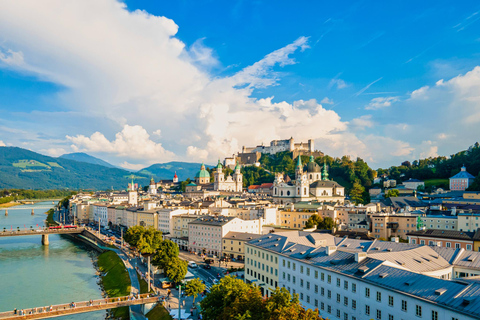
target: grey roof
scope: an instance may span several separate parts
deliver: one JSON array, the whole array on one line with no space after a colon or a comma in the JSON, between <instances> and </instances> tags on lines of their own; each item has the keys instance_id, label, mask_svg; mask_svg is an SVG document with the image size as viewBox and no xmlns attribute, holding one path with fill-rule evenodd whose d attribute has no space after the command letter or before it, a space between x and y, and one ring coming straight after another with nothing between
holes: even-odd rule
<instances>
[{"instance_id":1,"label":"grey roof","mask_svg":"<svg viewBox=\"0 0 480 320\"><path fill-rule=\"evenodd\" d=\"M449 179L475 179L475 177L471 174L466 171L463 170L461 171Z\"/></svg>"},{"instance_id":2,"label":"grey roof","mask_svg":"<svg viewBox=\"0 0 480 320\"><path fill-rule=\"evenodd\" d=\"M313 188L331 188L335 187L339 188L343 188L344 187L334 181L328 180L319 180L314 182L308 187Z\"/></svg>"},{"instance_id":3,"label":"grey roof","mask_svg":"<svg viewBox=\"0 0 480 320\"><path fill-rule=\"evenodd\" d=\"M473 240L474 232L470 232L451 230L426 229L428 230L420 230L407 233L407 237L408 235L415 236L422 236L432 238L445 238L452 239L469 240Z\"/></svg>"},{"instance_id":4,"label":"grey roof","mask_svg":"<svg viewBox=\"0 0 480 320\"><path fill-rule=\"evenodd\" d=\"M391 206L395 208L404 208L408 206L413 207L427 207L428 205L424 202L415 197L411 196L407 197L391 197L386 199L386 204Z\"/></svg>"},{"instance_id":5,"label":"grey roof","mask_svg":"<svg viewBox=\"0 0 480 320\"><path fill-rule=\"evenodd\" d=\"M221 216L218 217L214 216L203 216L199 218L188 223L191 224L195 224L210 225L221 226L226 224L232 220L236 218L235 217L231 217Z\"/></svg>"},{"instance_id":6,"label":"grey roof","mask_svg":"<svg viewBox=\"0 0 480 320\"><path fill-rule=\"evenodd\" d=\"M423 182L421 180L410 178L409 180L403 182Z\"/></svg>"},{"instance_id":7,"label":"grey roof","mask_svg":"<svg viewBox=\"0 0 480 320\"><path fill-rule=\"evenodd\" d=\"M223 239L227 239L244 241L248 241L254 239L256 239L262 236L261 234L255 234L251 233L239 232L229 231L223 238Z\"/></svg>"}]
</instances>

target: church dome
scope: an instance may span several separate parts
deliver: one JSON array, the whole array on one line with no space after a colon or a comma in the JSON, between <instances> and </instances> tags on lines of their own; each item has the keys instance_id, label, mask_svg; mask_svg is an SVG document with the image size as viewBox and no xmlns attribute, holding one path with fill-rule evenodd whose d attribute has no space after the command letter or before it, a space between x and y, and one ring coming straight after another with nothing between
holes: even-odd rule
<instances>
[{"instance_id":1,"label":"church dome","mask_svg":"<svg viewBox=\"0 0 480 320\"><path fill-rule=\"evenodd\" d=\"M314 173L319 172L321 172L321 168L314 160L312 155L310 158L309 164L308 162L306 171L310 173L310 172Z\"/></svg>"},{"instance_id":2,"label":"church dome","mask_svg":"<svg viewBox=\"0 0 480 320\"><path fill-rule=\"evenodd\" d=\"M195 178L210 178L210 176L209 172L205 169L205 164L204 166L203 162L200 170L196 175Z\"/></svg>"}]
</instances>

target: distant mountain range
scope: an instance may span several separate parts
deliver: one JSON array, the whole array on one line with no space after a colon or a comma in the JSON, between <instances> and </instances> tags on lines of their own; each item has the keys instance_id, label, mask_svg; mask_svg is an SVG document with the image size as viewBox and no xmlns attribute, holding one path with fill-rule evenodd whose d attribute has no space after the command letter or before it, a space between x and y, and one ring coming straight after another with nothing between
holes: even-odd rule
<instances>
[{"instance_id":1,"label":"distant mountain range","mask_svg":"<svg viewBox=\"0 0 480 320\"><path fill-rule=\"evenodd\" d=\"M37 189L68 189L77 190L81 189L96 190L107 190L113 188L117 190L125 190L132 175L135 181L141 186L147 185L152 176L156 181L162 179L172 179L176 171L180 181L189 178L193 178L200 167L201 163L172 162L161 164L154 164L135 173L116 167L102 160L84 153L65 154L57 158L47 156L17 147L0 147L0 188Z\"/></svg>"},{"instance_id":2,"label":"distant mountain range","mask_svg":"<svg viewBox=\"0 0 480 320\"><path fill-rule=\"evenodd\" d=\"M60 156L59 158L74 160L79 162L83 162L93 164L101 165L110 168L119 168L101 159L92 156L85 153L68 153L70 154L65 154Z\"/></svg>"}]
</instances>

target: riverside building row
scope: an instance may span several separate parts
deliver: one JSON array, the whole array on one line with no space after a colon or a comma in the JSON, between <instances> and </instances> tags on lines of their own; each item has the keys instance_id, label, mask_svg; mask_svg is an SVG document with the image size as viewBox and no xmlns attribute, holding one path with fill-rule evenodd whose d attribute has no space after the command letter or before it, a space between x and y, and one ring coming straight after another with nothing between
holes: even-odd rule
<instances>
[{"instance_id":1,"label":"riverside building row","mask_svg":"<svg viewBox=\"0 0 480 320\"><path fill-rule=\"evenodd\" d=\"M278 287L283 287L293 294L298 294L300 301L305 308L314 309L318 308L322 317L337 320L383 319L388 320L426 319L438 320L480 319L480 282L477 278L480 274L480 253L467 251L463 249L443 248L374 240L369 241L335 237L327 234L302 232L299 231L265 235L246 243L245 277L247 281L259 287L264 295L268 296Z\"/></svg>"}]
</instances>

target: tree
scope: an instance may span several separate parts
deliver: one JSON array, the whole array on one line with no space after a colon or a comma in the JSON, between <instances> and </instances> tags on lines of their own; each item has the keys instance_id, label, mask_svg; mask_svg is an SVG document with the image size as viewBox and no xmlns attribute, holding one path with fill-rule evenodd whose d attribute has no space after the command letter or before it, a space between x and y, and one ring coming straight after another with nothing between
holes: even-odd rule
<instances>
[{"instance_id":1,"label":"tree","mask_svg":"<svg viewBox=\"0 0 480 320\"><path fill-rule=\"evenodd\" d=\"M131 246L137 248L138 243L141 237L145 231L145 228L142 226L132 226L134 227L130 227L124 235L124 240Z\"/></svg>"},{"instance_id":2,"label":"tree","mask_svg":"<svg viewBox=\"0 0 480 320\"><path fill-rule=\"evenodd\" d=\"M276 288L270 297L265 302L266 315L264 319L271 320L321 320L318 310L305 310L299 302L298 298L298 294L294 294L292 297L286 288Z\"/></svg>"},{"instance_id":3,"label":"tree","mask_svg":"<svg viewBox=\"0 0 480 320\"><path fill-rule=\"evenodd\" d=\"M352 188L350 192L350 196L353 202L357 205L360 203L364 203L363 194L365 190L365 188L360 184L359 180L356 180L354 183Z\"/></svg>"},{"instance_id":4,"label":"tree","mask_svg":"<svg viewBox=\"0 0 480 320\"><path fill-rule=\"evenodd\" d=\"M250 284L247 284L240 280L229 276L222 279L217 285L212 286L211 291L200 303L202 315L205 320L241 319L259 320L264 319L264 315L263 300L259 289L254 287Z\"/></svg>"},{"instance_id":5,"label":"tree","mask_svg":"<svg viewBox=\"0 0 480 320\"><path fill-rule=\"evenodd\" d=\"M337 225L331 217L325 217L321 223L319 223L318 228L318 229L322 229L333 230L333 228Z\"/></svg>"},{"instance_id":6,"label":"tree","mask_svg":"<svg viewBox=\"0 0 480 320\"><path fill-rule=\"evenodd\" d=\"M308 229L309 228L314 228L312 227L317 226L323 221L322 217L317 214L314 214L310 216L306 223L306 226L304 226Z\"/></svg>"},{"instance_id":7,"label":"tree","mask_svg":"<svg viewBox=\"0 0 480 320\"><path fill-rule=\"evenodd\" d=\"M187 282L185 288L185 294L188 296L192 296L193 298L193 304L195 304L195 297L199 294L204 291L206 287L204 283L198 278L196 278Z\"/></svg>"},{"instance_id":8,"label":"tree","mask_svg":"<svg viewBox=\"0 0 480 320\"><path fill-rule=\"evenodd\" d=\"M165 240L160 243L153 257L152 263L160 268L165 270L170 261L178 257L179 251L178 245L173 242L169 240Z\"/></svg>"},{"instance_id":9,"label":"tree","mask_svg":"<svg viewBox=\"0 0 480 320\"><path fill-rule=\"evenodd\" d=\"M385 198L394 197L398 197L399 195L399 190L395 189L390 189L390 191L389 189L385 195Z\"/></svg>"},{"instance_id":10,"label":"tree","mask_svg":"<svg viewBox=\"0 0 480 320\"><path fill-rule=\"evenodd\" d=\"M163 241L162 238L162 234L161 232L156 230L152 227L151 227L147 229L141 234L140 238L137 243L137 250L142 253L145 254L153 254L159 248Z\"/></svg>"},{"instance_id":11,"label":"tree","mask_svg":"<svg viewBox=\"0 0 480 320\"><path fill-rule=\"evenodd\" d=\"M167 277L172 281L176 283L180 282L184 279L187 272L187 262L182 260L177 257L178 258L171 259L167 264L164 270Z\"/></svg>"}]
</instances>

